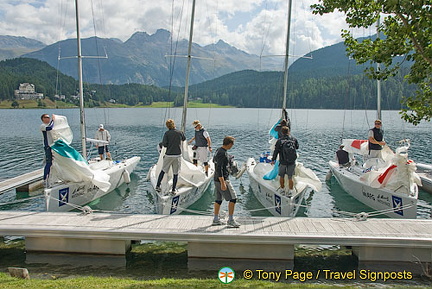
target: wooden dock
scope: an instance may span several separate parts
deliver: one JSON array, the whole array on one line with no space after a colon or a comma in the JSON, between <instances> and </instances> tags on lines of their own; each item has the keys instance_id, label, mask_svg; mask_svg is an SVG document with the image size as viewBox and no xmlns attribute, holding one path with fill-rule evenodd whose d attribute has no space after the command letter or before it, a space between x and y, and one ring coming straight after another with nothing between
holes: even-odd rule
<instances>
[{"instance_id":1,"label":"wooden dock","mask_svg":"<svg viewBox=\"0 0 432 289\"><path fill-rule=\"evenodd\" d=\"M60 252L123 255L130 249L131 240L149 240L182 241L188 242L188 255L190 259L201 260L221 259L256 260L276 262L294 261L294 245L304 244L317 245L332 245L349 246L357 256L360 262L396 262L400 268L402 262L413 264L418 261L426 263L432 263L432 220L370 219L361 222L354 219L330 218L295 218L259 217L239 217L240 228L228 228L224 226L211 226L212 216L182 215L169 216L163 215L115 214L97 213L86 215L72 212L65 213L0 211L0 236L26 236L26 251Z\"/></svg>"},{"instance_id":2,"label":"wooden dock","mask_svg":"<svg viewBox=\"0 0 432 289\"><path fill-rule=\"evenodd\" d=\"M4 181L0 182L0 194L13 189L24 187L28 190L32 190L28 186L39 181L43 179L43 169L39 169L34 171L12 178L8 179Z\"/></svg>"}]
</instances>

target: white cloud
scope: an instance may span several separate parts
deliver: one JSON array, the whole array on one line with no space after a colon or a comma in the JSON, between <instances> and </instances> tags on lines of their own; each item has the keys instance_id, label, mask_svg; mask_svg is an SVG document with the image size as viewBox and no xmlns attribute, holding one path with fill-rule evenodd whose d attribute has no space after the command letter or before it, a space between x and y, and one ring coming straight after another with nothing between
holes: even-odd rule
<instances>
[{"instance_id":1,"label":"white cloud","mask_svg":"<svg viewBox=\"0 0 432 289\"><path fill-rule=\"evenodd\" d=\"M202 45L208 45L221 39L230 44L249 53L262 54L284 54L287 17L287 0L232 0L228 1L212 0L198 0L197 5L193 41ZM188 38L192 0L177 1L167 0L148 1L142 0L119 1L115 0L95 0L91 1L79 1L82 37L95 36L127 40L134 32L141 31L153 34L158 29L163 28L173 32L174 39ZM76 37L75 26L75 14L74 0L2 0L0 4L0 35L8 35L23 36L39 40L47 44L53 43L63 39ZM312 15L309 6L318 0L303 0L303 2L293 1L291 50L294 55L301 55L315 49L341 41L340 30L346 27L343 16L339 13L322 16ZM366 30L361 36L372 33Z\"/></svg>"}]
</instances>

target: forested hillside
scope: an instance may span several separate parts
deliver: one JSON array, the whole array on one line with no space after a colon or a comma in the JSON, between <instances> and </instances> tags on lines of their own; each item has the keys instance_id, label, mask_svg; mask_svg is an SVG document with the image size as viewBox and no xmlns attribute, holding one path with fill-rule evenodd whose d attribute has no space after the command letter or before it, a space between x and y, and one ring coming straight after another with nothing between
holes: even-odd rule
<instances>
[{"instance_id":1,"label":"forested hillside","mask_svg":"<svg viewBox=\"0 0 432 289\"><path fill-rule=\"evenodd\" d=\"M35 85L36 92L45 94L44 96L53 100L56 94L66 96L66 101L73 102L78 104L78 100L74 96L78 95L78 82L73 78L57 72L55 69L46 63L35 59L21 58L17 58L0 62L0 100L14 100L14 90L18 89L20 83L30 83ZM114 100L118 103L122 103L130 105L135 105L139 103L146 104L150 104L154 101L168 101L170 97L167 90L153 86L149 86L137 84L113 85L101 85L84 83L84 96L88 106L96 106L105 101Z\"/></svg>"},{"instance_id":2,"label":"forested hillside","mask_svg":"<svg viewBox=\"0 0 432 289\"><path fill-rule=\"evenodd\" d=\"M304 70L297 72L291 68L289 76L288 89L288 107L297 108L340 109L374 109L376 105L376 82L367 78L362 74L353 74L339 75L323 70L323 75L312 74L308 78L308 73ZM225 75L216 79L191 86L189 90L190 99L198 99L205 103L212 103L242 107L259 107L276 108L282 106L282 94L283 72L259 72L251 70L246 70ZM54 101L54 94L65 95L68 102L79 103L76 98L78 85L76 80L60 73L46 63L33 59L19 58L0 62L0 100L14 100L14 91L22 83L27 82L35 84L36 90ZM89 84L85 82L84 89L85 102L87 106L98 106L103 102L112 101L133 106L139 104L146 105L160 101L174 101L174 106L181 106L183 102L183 88L173 88L171 92L167 89L152 86L137 84L111 85ZM400 102L403 96L408 96L414 93L416 87L408 85L404 80L401 72L400 76L382 82L382 93L383 109L401 109Z\"/></svg>"},{"instance_id":3,"label":"forested hillside","mask_svg":"<svg viewBox=\"0 0 432 289\"><path fill-rule=\"evenodd\" d=\"M376 81L369 79L362 74L339 76L306 77L303 71L301 77L295 72L291 72L289 77L288 88L287 106L293 108L346 109L374 109L376 105ZM229 74L219 78L196 85L191 86L190 93L192 98L202 98L203 102L210 102L224 105L228 104L239 107L264 107L273 108L282 106L283 82L283 72L260 72L248 70ZM415 86L409 85L404 81L402 74L398 77L382 82L382 97L383 109L401 109L401 97L412 95L415 90Z\"/></svg>"}]
</instances>

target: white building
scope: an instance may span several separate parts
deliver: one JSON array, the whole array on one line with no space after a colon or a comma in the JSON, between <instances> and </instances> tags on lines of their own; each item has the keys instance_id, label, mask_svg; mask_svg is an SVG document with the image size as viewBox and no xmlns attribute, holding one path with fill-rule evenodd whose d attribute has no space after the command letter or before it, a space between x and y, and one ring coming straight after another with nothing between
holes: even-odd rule
<instances>
[{"instance_id":1,"label":"white building","mask_svg":"<svg viewBox=\"0 0 432 289\"><path fill-rule=\"evenodd\" d=\"M15 97L18 99L41 99L43 98L43 94L41 93L36 93L34 84L26 83L21 83L18 90L15 90Z\"/></svg>"}]
</instances>

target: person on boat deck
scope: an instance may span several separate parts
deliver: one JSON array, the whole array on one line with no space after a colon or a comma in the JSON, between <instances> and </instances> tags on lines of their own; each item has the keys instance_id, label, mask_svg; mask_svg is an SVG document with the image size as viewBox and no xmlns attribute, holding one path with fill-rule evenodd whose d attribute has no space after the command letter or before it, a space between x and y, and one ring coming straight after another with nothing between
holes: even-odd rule
<instances>
[{"instance_id":1,"label":"person on boat deck","mask_svg":"<svg viewBox=\"0 0 432 289\"><path fill-rule=\"evenodd\" d=\"M195 129L195 136L189 140L188 144L191 144L195 139L195 149L193 162L196 167L198 164L198 160L204 164L206 177L208 174L208 170L209 166L208 161L208 151L212 152L211 141L209 134L203 127L199 121L200 120L195 120L192 124Z\"/></svg>"},{"instance_id":2,"label":"person on boat deck","mask_svg":"<svg viewBox=\"0 0 432 289\"><path fill-rule=\"evenodd\" d=\"M213 159L215 166L214 182L215 186L214 218L212 224L212 226L224 225L225 223L221 221L219 215L220 209L222 202L222 198L229 202L228 207L228 212L229 216L227 224L228 228L237 228L241 225L235 221L233 217L235 206L237 200L237 196L235 191L232 185L229 180L229 172L228 168L229 164L229 156L227 151L233 147L235 138L231 136L226 136L223 140L223 144L216 152Z\"/></svg>"},{"instance_id":3,"label":"person on boat deck","mask_svg":"<svg viewBox=\"0 0 432 289\"><path fill-rule=\"evenodd\" d=\"M383 147L386 143L385 143L383 135L384 135L384 131L382 129L382 124L381 120L377 119L376 121L375 119L375 124L374 128L370 129L368 135L369 159L370 158L382 158L381 151Z\"/></svg>"},{"instance_id":4,"label":"person on boat deck","mask_svg":"<svg viewBox=\"0 0 432 289\"><path fill-rule=\"evenodd\" d=\"M41 117L42 125L41 123L40 130L42 131L44 144L45 160L45 165L44 169L43 180L46 181L49 175L52 164L53 157L52 156L51 146L53 143L52 134L51 136L51 131L54 125L54 121L55 117L53 113L52 118L51 120L49 114L42 114Z\"/></svg>"},{"instance_id":5,"label":"person on boat deck","mask_svg":"<svg viewBox=\"0 0 432 289\"><path fill-rule=\"evenodd\" d=\"M287 120L283 119L281 119L279 123L280 124L277 124L274 130L278 133L278 139L281 139L283 137L282 128L282 127L287 126L289 129L290 125L289 127Z\"/></svg>"},{"instance_id":6,"label":"person on boat deck","mask_svg":"<svg viewBox=\"0 0 432 289\"><path fill-rule=\"evenodd\" d=\"M182 141L187 140L183 132L176 129L175 122L171 119L166 120L166 127L169 129L165 133L163 137L162 145L167 148L165 154L163 158L163 166L158 178L155 190L158 192L161 192L161 184L165 173L167 173L171 166L173 173L173 181L171 194L174 195L176 194L176 187L178 179L178 176L181 165Z\"/></svg>"},{"instance_id":7,"label":"person on boat deck","mask_svg":"<svg viewBox=\"0 0 432 289\"><path fill-rule=\"evenodd\" d=\"M98 140L105 141L109 143L111 139L111 136L108 130L104 129L104 125L102 124L100 124L98 129L95 135L95 139ZM108 145L104 143L98 144L100 143L96 143L96 147L98 148L98 152L100 157L100 160L103 160L104 152L106 152L106 156L108 160L111 160L111 155L109 151Z\"/></svg>"},{"instance_id":8,"label":"person on boat deck","mask_svg":"<svg viewBox=\"0 0 432 289\"><path fill-rule=\"evenodd\" d=\"M351 163L350 162L349 153L343 149L344 147L344 145L340 145L339 149L336 153L336 157L340 166L343 167L349 167Z\"/></svg>"},{"instance_id":9,"label":"person on boat deck","mask_svg":"<svg viewBox=\"0 0 432 289\"><path fill-rule=\"evenodd\" d=\"M285 174L288 175L288 183L289 185L288 196L292 196L292 192L294 187L294 184L292 179L295 171L295 163L297 156L296 150L299 148L299 144L296 138L290 135L290 130L286 125L281 129L283 136L276 142L271 164L274 165L275 161L279 154L279 169L278 173L280 177L280 188L278 188L278 192L281 193L285 192L285 180L284 178Z\"/></svg>"}]
</instances>

